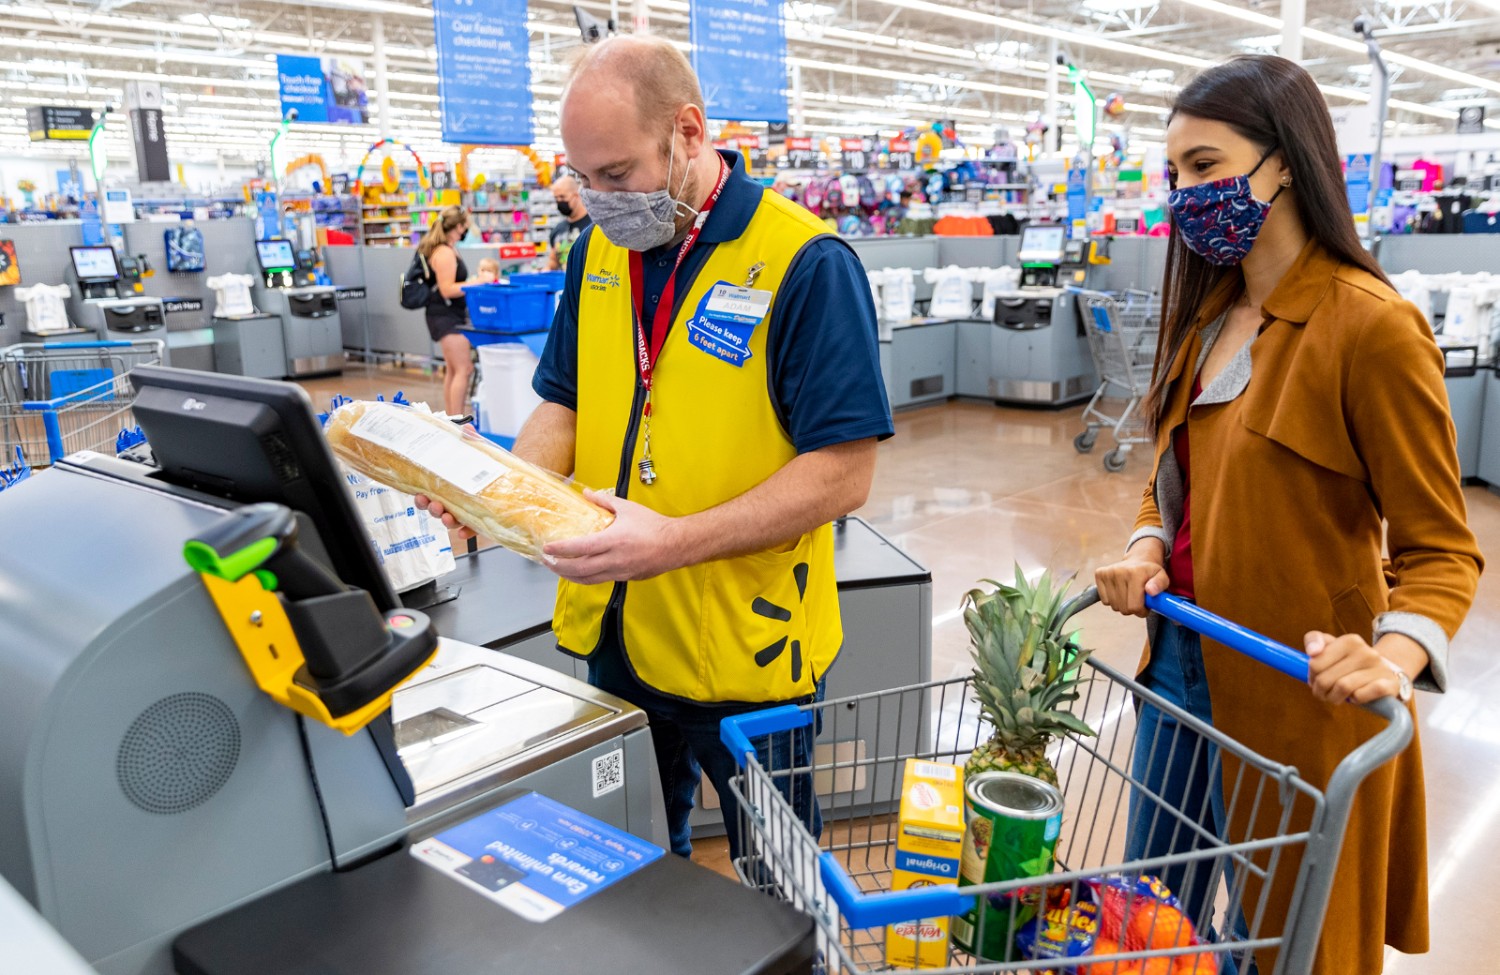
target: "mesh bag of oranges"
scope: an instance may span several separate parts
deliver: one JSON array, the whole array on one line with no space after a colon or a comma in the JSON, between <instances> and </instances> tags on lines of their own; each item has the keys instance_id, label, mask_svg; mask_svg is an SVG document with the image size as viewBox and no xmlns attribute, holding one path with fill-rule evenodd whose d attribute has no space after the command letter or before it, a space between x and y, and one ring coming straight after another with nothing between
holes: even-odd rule
<instances>
[{"instance_id":1,"label":"mesh bag of oranges","mask_svg":"<svg viewBox=\"0 0 1500 975\"><path fill-rule=\"evenodd\" d=\"M1069 975L1218 975L1218 958L1210 952L1186 952L1170 956L1116 960L1111 957L1126 952L1161 951L1194 947L1202 944L1177 899L1158 878L1143 875L1135 878L1110 878L1078 885L1076 901L1069 887L1056 887L1047 892L1047 910L1018 931L1015 944L1025 958L1058 960L1059 964L1052 972Z\"/></svg>"}]
</instances>

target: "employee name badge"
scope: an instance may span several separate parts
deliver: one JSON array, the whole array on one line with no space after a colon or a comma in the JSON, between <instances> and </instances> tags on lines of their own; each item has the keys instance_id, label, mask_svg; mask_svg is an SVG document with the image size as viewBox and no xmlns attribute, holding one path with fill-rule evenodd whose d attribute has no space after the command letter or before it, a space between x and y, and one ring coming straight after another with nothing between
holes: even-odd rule
<instances>
[{"instance_id":1,"label":"employee name badge","mask_svg":"<svg viewBox=\"0 0 1500 975\"><path fill-rule=\"evenodd\" d=\"M770 291L737 286L721 281L709 289L689 323L689 338L691 343L700 350L739 368L751 357L750 340L755 328L763 322L768 314L772 296Z\"/></svg>"}]
</instances>

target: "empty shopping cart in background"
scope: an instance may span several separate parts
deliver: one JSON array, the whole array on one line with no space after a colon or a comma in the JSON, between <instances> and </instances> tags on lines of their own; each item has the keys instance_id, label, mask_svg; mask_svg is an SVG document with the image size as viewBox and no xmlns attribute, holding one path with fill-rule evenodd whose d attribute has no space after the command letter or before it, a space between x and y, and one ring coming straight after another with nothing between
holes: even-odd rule
<instances>
[{"instance_id":1,"label":"empty shopping cart in background","mask_svg":"<svg viewBox=\"0 0 1500 975\"><path fill-rule=\"evenodd\" d=\"M121 429L134 425L131 413L135 393L127 374L138 365L161 364L166 344L161 340L75 342L71 343L26 343L0 349L0 456L10 457L18 447L32 466L45 466L79 450L94 450L112 454Z\"/></svg>"},{"instance_id":2,"label":"empty shopping cart in background","mask_svg":"<svg viewBox=\"0 0 1500 975\"><path fill-rule=\"evenodd\" d=\"M968 679L948 680L801 706L783 706L724 720L721 736L741 766L730 787L740 805L739 856L734 866L742 881L811 915L819 929L823 972L911 971L886 962L887 925L895 925L918 943L941 941L942 973L1075 971L1223 975L1232 958L1244 975L1254 954L1262 975L1300 975L1311 970L1355 793L1365 777L1403 751L1414 733L1411 714L1391 697L1364 706L1383 720L1374 734L1345 757L1322 790L1305 780L1294 767L1263 757L1090 655L1083 665L1091 676L1069 710L1093 728L1096 738L1071 733L1048 748L1065 802L1051 874L992 883L892 891L903 769L907 758L961 765L989 735ZM1198 940L1108 947L1087 958L1028 957L1006 934L1020 929L1028 904L1086 903L1101 885L1132 892L1141 875L1159 876L1181 898ZM1152 610L1305 683L1309 672L1305 655L1220 619L1189 602L1163 595L1147 598ZM1204 757L1210 779L1224 781L1225 822L1242 832L1221 837L1202 827L1207 808L1183 808L1149 784L1161 778L1155 761L1172 753ZM1001 925L1000 941L1015 947L1009 959L979 958L948 942L932 919L959 917L983 903L973 944L993 944L986 926ZM1112 894L1123 932L1169 927L1156 900L1138 893ZM1125 854L1125 832L1133 820L1173 838L1172 847L1189 852L1131 860ZM1134 766L1137 707L1148 701L1170 718L1154 733L1151 765L1142 776ZM810 782L822 798L822 834L817 838L785 794ZM811 766L785 767L792 750L783 739L809 726L819 731ZM1269 892L1296 884L1284 918L1268 908ZM1089 588L1064 609L1069 616L1098 601Z\"/></svg>"},{"instance_id":3,"label":"empty shopping cart in background","mask_svg":"<svg viewBox=\"0 0 1500 975\"><path fill-rule=\"evenodd\" d=\"M1145 291L1127 291L1114 294L1084 291L1077 295L1100 385L1082 413L1086 428L1073 441L1079 453L1091 452L1101 428L1110 428L1116 446L1102 458L1106 471L1122 471L1133 445L1152 442L1139 407L1151 384L1160 324L1161 307L1159 297ZM1105 401L1117 402L1124 400L1124 406L1113 416L1104 410Z\"/></svg>"}]
</instances>

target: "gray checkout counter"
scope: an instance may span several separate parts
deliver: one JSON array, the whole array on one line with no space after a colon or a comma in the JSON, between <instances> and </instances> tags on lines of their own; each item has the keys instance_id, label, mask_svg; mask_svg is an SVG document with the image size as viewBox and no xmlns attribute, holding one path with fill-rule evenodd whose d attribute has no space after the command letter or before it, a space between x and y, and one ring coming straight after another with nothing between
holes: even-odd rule
<instances>
[{"instance_id":1,"label":"gray checkout counter","mask_svg":"<svg viewBox=\"0 0 1500 975\"><path fill-rule=\"evenodd\" d=\"M850 518L835 527L835 563L845 638L844 648L827 677L827 700L919 684L931 679L931 574L859 518ZM586 680L587 664L558 650L550 628L557 578L547 569L498 547L459 557L457 570L438 581L440 587L458 591L458 598L426 610L440 632L459 640L494 649ZM834 748L866 755L895 754L896 742L838 741L819 741L815 764L831 763ZM698 836L723 832L718 800L710 792L700 800L692 821ZM841 809L857 805L859 797L840 792L835 801ZM899 729L893 725L881 730L893 736ZM859 787L869 792L874 786L861 783Z\"/></svg>"},{"instance_id":2,"label":"gray checkout counter","mask_svg":"<svg viewBox=\"0 0 1500 975\"><path fill-rule=\"evenodd\" d=\"M371 556L305 394L291 385L172 369L136 370L135 419L146 430L161 470L82 451L0 494L0 518L9 528L0 556L0 841L0 873L78 953L104 975L169 975L173 943L185 931L319 877L363 875L356 864L407 856L403 846L532 790L662 846L666 839L654 758L644 713L555 670L449 638L430 649L404 633L430 634L418 612L401 609ZM205 583L183 558L187 540L215 537L271 510L294 513L301 529L279 550L301 552L296 565L264 562L293 622L285 643L257 612L246 612L237 641ZM353 691L388 688L420 667L373 723L349 735L280 705L253 681L241 646L260 632L262 661L301 648L307 664L289 681L346 710L363 704ZM506 947L475 925L462 935L504 960ZM632 906L612 897L614 931L630 927ZM263 536L258 531L215 546L221 558ZM223 954L207 950L202 971L218 971ZM365 917L357 892L339 903ZM306 587L309 562L317 564L319 587ZM598 769L621 768L601 784ZM60 523L73 542L58 543ZM7 941L4 969L15 957Z\"/></svg>"}]
</instances>

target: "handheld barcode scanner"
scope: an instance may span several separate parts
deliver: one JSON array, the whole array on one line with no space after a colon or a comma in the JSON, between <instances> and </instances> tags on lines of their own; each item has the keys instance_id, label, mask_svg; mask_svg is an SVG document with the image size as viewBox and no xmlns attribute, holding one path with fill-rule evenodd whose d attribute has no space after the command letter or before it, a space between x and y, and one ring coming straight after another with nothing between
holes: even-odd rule
<instances>
[{"instance_id":1,"label":"handheld barcode scanner","mask_svg":"<svg viewBox=\"0 0 1500 975\"><path fill-rule=\"evenodd\" d=\"M415 610L393 609L381 614L368 591L345 586L337 577L297 548L298 523L288 507L262 502L227 512L215 526L185 543L184 558L199 573L258 686L279 703L350 736L389 708L394 690L428 664L437 651L437 636L425 615Z\"/></svg>"}]
</instances>

